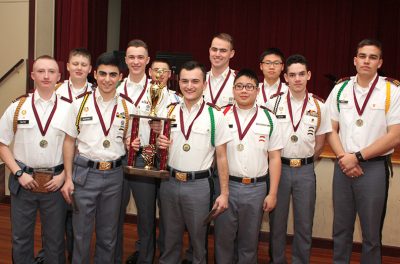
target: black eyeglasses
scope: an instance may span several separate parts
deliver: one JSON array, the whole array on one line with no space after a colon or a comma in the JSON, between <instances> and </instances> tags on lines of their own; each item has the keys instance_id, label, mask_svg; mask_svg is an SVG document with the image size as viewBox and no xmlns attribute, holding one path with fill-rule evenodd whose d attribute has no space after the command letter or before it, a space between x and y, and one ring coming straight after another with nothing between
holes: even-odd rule
<instances>
[{"instance_id":1,"label":"black eyeglasses","mask_svg":"<svg viewBox=\"0 0 400 264\"><path fill-rule=\"evenodd\" d=\"M252 91L257 88L257 86L252 84L248 84L250 83L246 84L238 83L234 85L234 89L239 91L240 90L246 89L248 91Z\"/></svg>"},{"instance_id":2,"label":"black eyeglasses","mask_svg":"<svg viewBox=\"0 0 400 264\"><path fill-rule=\"evenodd\" d=\"M276 67L282 64L282 62L276 61L271 62L273 61L268 61L264 62L260 62L268 66L271 66Z\"/></svg>"}]
</instances>

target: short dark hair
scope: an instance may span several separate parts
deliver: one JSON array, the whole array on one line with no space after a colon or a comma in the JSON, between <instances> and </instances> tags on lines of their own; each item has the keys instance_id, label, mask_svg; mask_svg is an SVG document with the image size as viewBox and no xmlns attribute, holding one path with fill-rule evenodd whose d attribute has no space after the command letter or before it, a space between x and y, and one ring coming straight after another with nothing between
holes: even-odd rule
<instances>
[{"instance_id":1,"label":"short dark hair","mask_svg":"<svg viewBox=\"0 0 400 264\"><path fill-rule=\"evenodd\" d=\"M308 62L304 56L299 54L295 54L290 56L289 56L286 61L285 66L285 71L287 72L289 66L291 66L293 64L297 63L305 65L307 71L308 69Z\"/></svg>"},{"instance_id":2,"label":"short dark hair","mask_svg":"<svg viewBox=\"0 0 400 264\"><path fill-rule=\"evenodd\" d=\"M236 75L234 79L234 84L236 83L237 79L238 79L243 76L247 77L255 82L255 83L258 88L259 80L258 82L258 77L257 75L253 70L244 68L244 69L239 70L239 71Z\"/></svg>"},{"instance_id":3,"label":"short dark hair","mask_svg":"<svg viewBox=\"0 0 400 264\"><path fill-rule=\"evenodd\" d=\"M213 41L216 38L224 40L230 43L232 51L234 48L234 40L232 36L230 34L226 33L218 33L214 35L212 39Z\"/></svg>"},{"instance_id":4,"label":"short dark hair","mask_svg":"<svg viewBox=\"0 0 400 264\"><path fill-rule=\"evenodd\" d=\"M382 44L379 40L375 39L370 39L366 38L368 39L364 39L358 43L356 51L356 56L358 53L359 49L365 46L373 46L377 47L380 51L381 52L380 56L382 59L383 51Z\"/></svg>"},{"instance_id":5,"label":"short dark hair","mask_svg":"<svg viewBox=\"0 0 400 264\"><path fill-rule=\"evenodd\" d=\"M71 50L70 49L68 61L70 60L72 56L82 55L84 57L88 58L89 62L91 61L91 55L89 51L85 48L75 48Z\"/></svg>"},{"instance_id":6,"label":"short dark hair","mask_svg":"<svg viewBox=\"0 0 400 264\"><path fill-rule=\"evenodd\" d=\"M119 70L121 73L121 65L120 61L117 56L115 56L113 52L106 52L104 53L103 53L97 58L95 67L96 69L101 65L105 65L116 66Z\"/></svg>"},{"instance_id":7,"label":"short dark hair","mask_svg":"<svg viewBox=\"0 0 400 264\"><path fill-rule=\"evenodd\" d=\"M151 67L153 67L154 63L163 63L167 65L169 70L171 70L171 66L168 60L160 58L157 58L153 60L151 64Z\"/></svg>"},{"instance_id":8,"label":"short dark hair","mask_svg":"<svg viewBox=\"0 0 400 264\"><path fill-rule=\"evenodd\" d=\"M130 41L129 41L127 45L127 50L130 47L143 47L148 53L148 46L143 40L139 39L134 39Z\"/></svg>"},{"instance_id":9,"label":"short dark hair","mask_svg":"<svg viewBox=\"0 0 400 264\"><path fill-rule=\"evenodd\" d=\"M258 62L262 63L264 59L267 55L271 55L272 54L280 57L283 63L285 61L285 57L283 53L279 48L276 48L272 47L274 48L269 48L263 52L260 56L260 61Z\"/></svg>"},{"instance_id":10,"label":"short dark hair","mask_svg":"<svg viewBox=\"0 0 400 264\"><path fill-rule=\"evenodd\" d=\"M197 68L201 70L203 78L203 81L206 81L206 69L204 65L196 61L187 61L182 65L179 74L179 78L183 69L184 70L190 71L193 70Z\"/></svg>"}]
</instances>

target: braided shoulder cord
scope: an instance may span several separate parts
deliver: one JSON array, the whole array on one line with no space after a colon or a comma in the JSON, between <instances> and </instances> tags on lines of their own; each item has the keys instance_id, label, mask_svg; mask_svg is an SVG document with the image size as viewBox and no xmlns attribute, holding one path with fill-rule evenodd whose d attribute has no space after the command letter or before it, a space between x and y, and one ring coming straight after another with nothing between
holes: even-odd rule
<instances>
[{"instance_id":1,"label":"braided shoulder cord","mask_svg":"<svg viewBox=\"0 0 400 264\"><path fill-rule=\"evenodd\" d=\"M210 107L212 106L208 107L209 114L210 116L211 128L211 143L214 148L215 146L215 120L212 107Z\"/></svg>"}]
</instances>

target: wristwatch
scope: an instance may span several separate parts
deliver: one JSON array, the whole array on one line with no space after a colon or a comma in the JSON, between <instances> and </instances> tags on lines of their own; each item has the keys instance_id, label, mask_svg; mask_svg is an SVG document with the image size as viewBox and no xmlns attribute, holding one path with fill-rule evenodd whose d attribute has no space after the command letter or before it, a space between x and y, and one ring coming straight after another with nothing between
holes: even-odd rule
<instances>
[{"instance_id":1,"label":"wristwatch","mask_svg":"<svg viewBox=\"0 0 400 264\"><path fill-rule=\"evenodd\" d=\"M22 176L24 172L22 171L24 170L19 169L21 170L16 171L14 175L18 178Z\"/></svg>"},{"instance_id":2,"label":"wristwatch","mask_svg":"<svg viewBox=\"0 0 400 264\"><path fill-rule=\"evenodd\" d=\"M360 151L356 152L355 151L355 155L358 161L360 162L364 162L365 160L362 155Z\"/></svg>"}]
</instances>

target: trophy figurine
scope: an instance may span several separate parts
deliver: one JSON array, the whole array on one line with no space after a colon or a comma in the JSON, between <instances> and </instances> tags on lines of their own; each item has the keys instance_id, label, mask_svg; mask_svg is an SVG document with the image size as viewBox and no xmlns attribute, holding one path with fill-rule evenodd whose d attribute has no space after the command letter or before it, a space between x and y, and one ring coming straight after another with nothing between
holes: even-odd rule
<instances>
[{"instance_id":1,"label":"trophy figurine","mask_svg":"<svg viewBox=\"0 0 400 264\"><path fill-rule=\"evenodd\" d=\"M144 168L135 168L135 160L137 154L130 145L128 152L128 166L124 166L124 172L128 174L161 178L165 178L169 177L169 173L166 169L166 165L168 157L168 150L159 150L160 162L159 170L154 165L157 152L156 141L157 134L151 128L150 135L149 144L144 146L141 154L145 164ZM173 119L168 118L158 117L156 113L156 109L163 96L163 90L165 86L160 80L161 75L163 75L165 71L164 69L158 69L156 73L155 79L149 89L150 103L151 103L149 116L143 115L134 115L132 120L131 143L138 136L139 126L139 120L142 118L158 121L164 121L163 130L163 134L168 137L170 133L170 124Z\"/></svg>"}]
</instances>

